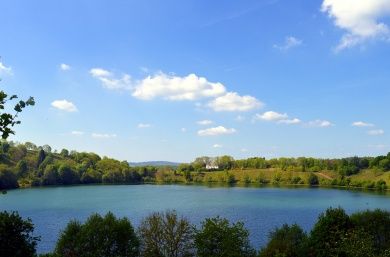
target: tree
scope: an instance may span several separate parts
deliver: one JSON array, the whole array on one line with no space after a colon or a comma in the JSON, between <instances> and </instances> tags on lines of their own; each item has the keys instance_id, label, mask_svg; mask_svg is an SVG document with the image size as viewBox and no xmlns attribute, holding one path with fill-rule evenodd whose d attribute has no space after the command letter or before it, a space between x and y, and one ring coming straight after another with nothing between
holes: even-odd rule
<instances>
[{"instance_id":1,"label":"tree","mask_svg":"<svg viewBox=\"0 0 390 257\"><path fill-rule=\"evenodd\" d=\"M255 256L255 250L250 246L249 237L249 231L245 228L243 223L239 222L230 224L228 220L220 217L213 218L208 218L202 222L201 228L196 232L195 239L195 245L197 249L197 255L200 257L246 257Z\"/></svg>"},{"instance_id":2,"label":"tree","mask_svg":"<svg viewBox=\"0 0 390 257\"><path fill-rule=\"evenodd\" d=\"M0 190L6 189L10 189L17 188L18 186L18 184L16 176L6 165L0 164Z\"/></svg>"},{"instance_id":3,"label":"tree","mask_svg":"<svg viewBox=\"0 0 390 257\"><path fill-rule=\"evenodd\" d=\"M179 218L175 211L168 211L164 213L154 213L144 219L141 224L138 231L141 241L141 255L145 257L188 257L194 255L193 242L194 229L186 218Z\"/></svg>"},{"instance_id":4,"label":"tree","mask_svg":"<svg viewBox=\"0 0 390 257\"><path fill-rule=\"evenodd\" d=\"M36 252L36 245L39 240L39 237L33 237L32 235L34 227L30 219L24 220L21 218L17 212L10 212L4 211L0 213L0 256L8 257L31 257L35 256Z\"/></svg>"},{"instance_id":5,"label":"tree","mask_svg":"<svg viewBox=\"0 0 390 257\"><path fill-rule=\"evenodd\" d=\"M133 228L130 222L127 218L118 219L110 212L103 217L97 214L92 214L84 224L77 221L71 221L61 234L57 242L55 252L60 257L134 257L139 255L139 241Z\"/></svg>"},{"instance_id":6,"label":"tree","mask_svg":"<svg viewBox=\"0 0 390 257\"><path fill-rule=\"evenodd\" d=\"M79 182L79 175L67 164L63 164L58 168L59 178L62 184L66 185L75 184Z\"/></svg>"},{"instance_id":7,"label":"tree","mask_svg":"<svg viewBox=\"0 0 390 257\"><path fill-rule=\"evenodd\" d=\"M272 257L276 256L291 257L298 257L305 256L306 247L306 243L307 237L304 231L296 224L290 226L285 223L281 228L277 228L269 234L269 241L265 248L260 251L259 257Z\"/></svg>"},{"instance_id":8,"label":"tree","mask_svg":"<svg viewBox=\"0 0 390 257\"><path fill-rule=\"evenodd\" d=\"M352 223L349 217L342 208L330 208L323 212L319 217L317 222L311 232L309 240L310 254L309 256L323 257L327 257L340 256L343 252L342 243L341 245L343 239L347 233L352 227Z\"/></svg>"},{"instance_id":9,"label":"tree","mask_svg":"<svg viewBox=\"0 0 390 257\"><path fill-rule=\"evenodd\" d=\"M59 176L57 170L57 168L53 165L47 165L45 168L42 180L43 185L54 185L58 184L59 180Z\"/></svg>"},{"instance_id":10,"label":"tree","mask_svg":"<svg viewBox=\"0 0 390 257\"><path fill-rule=\"evenodd\" d=\"M12 129L14 126L21 123L21 121L17 119L20 112L26 107L35 105L35 102L33 97L28 98L26 101L21 100L17 103L15 104L13 108L15 112L16 113L12 114L6 112L2 112L5 108L7 102L13 101L13 100L18 98L17 94L10 97L3 91L1 89L0 94L0 130L1 136L4 140L8 138L10 134L14 134L14 131Z\"/></svg>"},{"instance_id":11,"label":"tree","mask_svg":"<svg viewBox=\"0 0 390 257\"><path fill-rule=\"evenodd\" d=\"M308 178L308 184L312 186L318 185L319 183L318 176L313 173L310 173L309 177Z\"/></svg>"},{"instance_id":12,"label":"tree","mask_svg":"<svg viewBox=\"0 0 390 257\"><path fill-rule=\"evenodd\" d=\"M378 209L372 211L370 210L355 213L351 215L351 220L354 226L365 231L373 240L373 244L375 251L374 253L378 254L386 249L390 249L390 212Z\"/></svg>"}]
</instances>

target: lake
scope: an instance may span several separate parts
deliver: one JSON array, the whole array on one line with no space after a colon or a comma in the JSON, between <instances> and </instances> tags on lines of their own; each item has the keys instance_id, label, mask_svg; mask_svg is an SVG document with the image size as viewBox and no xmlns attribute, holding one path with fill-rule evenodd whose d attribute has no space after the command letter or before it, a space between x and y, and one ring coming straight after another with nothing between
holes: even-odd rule
<instances>
[{"instance_id":1,"label":"lake","mask_svg":"<svg viewBox=\"0 0 390 257\"><path fill-rule=\"evenodd\" d=\"M138 226L143 217L155 211L163 211L172 208L198 226L205 217L223 216L232 221L243 221L251 234L250 238L253 245L258 248L266 243L269 231L285 223L297 223L306 230L310 230L315 222L319 214L328 208L341 206L349 213L360 210L380 208L390 210L390 196L386 194L321 188L274 188L217 187L178 185L95 185L91 186L81 186L34 188L13 190L4 195L0 195L0 210L17 210L24 217L30 217L35 225L35 234L41 236L41 241L38 245L38 252L43 253L53 250L57 238L60 232L71 219L85 220L93 212L104 214L110 211L119 216L125 216L129 218L134 226Z\"/></svg>"}]
</instances>

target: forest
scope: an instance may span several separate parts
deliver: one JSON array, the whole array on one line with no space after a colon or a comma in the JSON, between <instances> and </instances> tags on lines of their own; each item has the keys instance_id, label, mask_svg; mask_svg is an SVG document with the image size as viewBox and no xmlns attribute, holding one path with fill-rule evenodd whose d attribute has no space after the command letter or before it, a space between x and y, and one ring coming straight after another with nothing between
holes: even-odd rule
<instances>
[{"instance_id":1,"label":"forest","mask_svg":"<svg viewBox=\"0 0 390 257\"><path fill-rule=\"evenodd\" d=\"M390 152L387 156L367 157L356 157L336 159L323 159L302 157L296 158L281 158L267 159L259 157L237 160L230 156L210 157L198 157L191 163L182 163L178 167L168 166L151 166L133 167L129 165L128 161L121 161L106 157L101 157L94 153L71 151L64 149L60 151L54 150L48 145L38 146L30 142L18 143L3 140L0 144L0 190L22 187L57 185L90 184L127 184L150 183L205 183L261 185L271 184L276 185L285 185L338 186L385 190L390 178Z\"/></svg>"}]
</instances>

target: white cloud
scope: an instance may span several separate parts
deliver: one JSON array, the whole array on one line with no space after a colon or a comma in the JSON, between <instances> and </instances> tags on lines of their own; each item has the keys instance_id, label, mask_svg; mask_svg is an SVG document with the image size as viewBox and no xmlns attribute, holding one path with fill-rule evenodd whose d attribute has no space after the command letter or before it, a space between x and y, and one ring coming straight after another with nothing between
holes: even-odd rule
<instances>
[{"instance_id":1,"label":"white cloud","mask_svg":"<svg viewBox=\"0 0 390 257\"><path fill-rule=\"evenodd\" d=\"M209 120L200 120L202 121L198 121L197 124L200 125L209 125L213 123L213 121Z\"/></svg>"},{"instance_id":2,"label":"white cloud","mask_svg":"<svg viewBox=\"0 0 390 257\"><path fill-rule=\"evenodd\" d=\"M176 101L183 100L194 100L204 98L215 97L225 93L226 89L220 82L215 83L207 81L207 79L203 77L199 77L194 74L189 74L188 76L182 77L172 75L168 75L163 73L158 74L153 76L149 76L138 82L132 95L137 98L143 100L151 100L157 98L161 98L167 100L172 100Z\"/></svg>"},{"instance_id":3,"label":"white cloud","mask_svg":"<svg viewBox=\"0 0 390 257\"><path fill-rule=\"evenodd\" d=\"M361 121L356 121L358 122L354 122L353 121L352 126L359 127L374 127L374 124L370 123L363 122Z\"/></svg>"},{"instance_id":4,"label":"white cloud","mask_svg":"<svg viewBox=\"0 0 390 257\"><path fill-rule=\"evenodd\" d=\"M244 148L241 148L240 151L243 152L248 152L248 149Z\"/></svg>"},{"instance_id":5,"label":"white cloud","mask_svg":"<svg viewBox=\"0 0 390 257\"><path fill-rule=\"evenodd\" d=\"M139 128L150 128L151 126L151 124L141 123L140 123L136 126Z\"/></svg>"},{"instance_id":6,"label":"white cloud","mask_svg":"<svg viewBox=\"0 0 390 257\"><path fill-rule=\"evenodd\" d=\"M186 131L187 133L187 129L183 127L182 129L181 127L181 132L185 133Z\"/></svg>"},{"instance_id":7,"label":"white cloud","mask_svg":"<svg viewBox=\"0 0 390 257\"><path fill-rule=\"evenodd\" d=\"M214 136L223 135L232 134L236 132L237 131L233 128L226 128L222 126L217 126L219 127L206 128L208 129L200 130L198 131L198 135L201 136Z\"/></svg>"},{"instance_id":8,"label":"white cloud","mask_svg":"<svg viewBox=\"0 0 390 257\"><path fill-rule=\"evenodd\" d=\"M9 67L5 66L1 61L0 64L0 74L4 74L11 75L13 74L12 69L12 68L8 66Z\"/></svg>"},{"instance_id":9,"label":"white cloud","mask_svg":"<svg viewBox=\"0 0 390 257\"><path fill-rule=\"evenodd\" d=\"M71 68L71 66L67 64L63 63L61 64L60 65L60 69L64 71L70 70Z\"/></svg>"},{"instance_id":10,"label":"white cloud","mask_svg":"<svg viewBox=\"0 0 390 257\"><path fill-rule=\"evenodd\" d=\"M289 36L285 38L285 42L282 45L274 44L273 47L282 51L286 51L292 48L297 47L301 45L302 45L303 41L292 36Z\"/></svg>"},{"instance_id":11,"label":"white cloud","mask_svg":"<svg viewBox=\"0 0 390 257\"><path fill-rule=\"evenodd\" d=\"M375 136L383 135L385 133L384 130L380 129L375 129L377 130L369 130L367 133L368 135Z\"/></svg>"},{"instance_id":12,"label":"white cloud","mask_svg":"<svg viewBox=\"0 0 390 257\"><path fill-rule=\"evenodd\" d=\"M346 31L335 50L338 51L363 43L369 39L381 39L390 40L390 31L388 25L380 21L380 19L390 15L390 0L324 0L322 4L321 11L328 14L329 17L333 19L335 25L340 28Z\"/></svg>"},{"instance_id":13,"label":"white cloud","mask_svg":"<svg viewBox=\"0 0 390 257\"><path fill-rule=\"evenodd\" d=\"M115 134L104 134L96 133L92 133L91 135L93 138L104 139L116 138L118 136Z\"/></svg>"},{"instance_id":14,"label":"white cloud","mask_svg":"<svg viewBox=\"0 0 390 257\"><path fill-rule=\"evenodd\" d=\"M72 130L71 135L80 136L84 135L84 132L80 131L73 131Z\"/></svg>"},{"instance_id":15,"label":"white cloud","mask_svg":"<svg viewBox=\"0 0 390 257\"><path fill-rule=\"evenodd\" d=\"M52 106L57 109L69 112L75 112L77 111L77 107L71 102L64 99L62 100L56 100L51 103Z\"/></svg>"},{"instance_id":16,"label":"white cloud","mask_svg":"<svg viewBox=\"0 0 390 257\"><path fill-rule=\"evenodd\" d=\"M219 144L215 144L214 143L213 148L222 148L223 146Z\"/></svg>"},{"instance_id":17,"label":"white cloud","mask_svg":"<svg viewBox=\"0 0 390 257\"><path fill-rule=\"evenodd\" d=\"M286 119L278 121L278 123L288 124L289 125L300 124L301 122L301 120L297 118L292 118L294 119Z\"/></svg>"},{"instance_id":18,"label":"white cloud","mask_svg":"<svg viewBox=\"0 0 390 257\"><path fill-rule=\"evenodd\" d=\"M247 111L259 108L261 108L264 104L258 100L254 97L248 95L242 96L239 95L235 92L230 92L226 94L218 97L208 103L208 106L213 109L213 110L218 112L221 111Z\"/></svg>"},{"instance_id":19,"label":"white cloud","mask_svg":"<svg viewBox=\"0 0 390 257\"><path fill-rule=\"evenodd\" d=\"M322 128L334 126L334 124L329 121L325 120L313 120L315 121L311 121L306 124L310 127L322 127Z\"/></svg>"},{"instance_id":20,"label":"white cloud","mask_svg":"<svg viewBox=\"0 0 390 257\"><path fill-rule=\"evenodd\" d=\"M272 111L268 111L262 114L257 114L255 115L255 119L267 121L277 121L286 120L288 117L289 116L285 113L280 113Z\"/></svg>"},{"instance_id":21,"label":"white cloud","mask_svg":"<svg viewBox=\"0 0 390 257\"><path fill-rule=\"evenodd\" d=\"M99 68L94 68L90 70L90 74L95 78L96 78L101 81L102 85L106 88L112 90L131 90L133 87L133 83L131 79L131 75L125 74L120 78L115 78L113 74L113 73L110 72L106 70Z\"/></svg>"}]
</instances>

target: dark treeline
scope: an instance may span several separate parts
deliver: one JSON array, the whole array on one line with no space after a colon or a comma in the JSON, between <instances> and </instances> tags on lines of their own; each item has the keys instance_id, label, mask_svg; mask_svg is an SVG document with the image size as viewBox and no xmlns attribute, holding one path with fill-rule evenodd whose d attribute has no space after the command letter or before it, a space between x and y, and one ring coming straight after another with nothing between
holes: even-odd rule
<instances>
[{"instance_id":1,"label":"dark treeline","mask_svg":"<svg viewBox=\"0 0 390 257\"><path fill-rule=\"evenodd\" d=\"M48 145L38 146L29 142L18 144L13 142L1 141L0 146L0 189L7 189L30 186L62 185L79 184L96 184L100 183L111 184L127 184L157 182L205 182L214 180L204 175L208 172L218 170L226 170L275 169L288 172L302 172L335 171L341 177L330 184L341 186L350 185L349 180L343 178L358 173L363 170L370 169L383 172L390 170L390 152L387 156L369 157L357 157L338 159L290 158L267 159L258 157L236 160L229 156L223 156L214 158L208 157L198 157L194 162L187 164L181 164L177 167L155 167L151 166L139 167L131 167L127 161L119 161L111 158L101 157L94 153L79 152L63 149L59 152L55 151ZM356 183L356 188L363 185L368 188L385 188L385 181L375 182L368 181L366 184ZM234 174L228 174L226 182L235 182ZM302 179L295 183L293 178L289 183L294 184L304 183ZM259 183L267 181L260 178Z\"/></svg>"},{"instance_id":2,"label":"dark treeline","mask_svg":"<svg viewBox=\"0 0 390 257\"><path fill-rule=\"evenodd\" d=\"M84 224L75 220L70 222L60 234L53 252L40 255L40 257L165 257L315 257L390 257L390 212L379 210L358 212L348 216L342 208L330 208L320 215L316 223L311 231L306 232L299 226L295 224L290 225L286 224L270 232L268 243L262 248L257 250L251 246L248 231L241 222L232 223L222 217L207 218L197 227L190 223L186 218L178 216L175 211L168 211L164 213L153 213L144 219L136 230L128 218L117 218L111 212L104 216L92 214ZM41 238L33 236L34 227L31 220L23 220L17 213L0 212L0 256L27 257L36 257L36 247Z\"/></svg>"}]
</instances>

